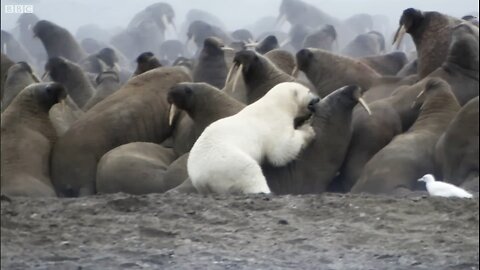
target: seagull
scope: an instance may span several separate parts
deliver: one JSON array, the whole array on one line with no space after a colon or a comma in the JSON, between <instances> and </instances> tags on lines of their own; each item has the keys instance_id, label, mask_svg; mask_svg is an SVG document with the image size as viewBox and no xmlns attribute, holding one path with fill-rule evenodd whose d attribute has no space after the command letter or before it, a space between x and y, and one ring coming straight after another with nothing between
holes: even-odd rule
<instances>
[{"instance_id":1,"label":"seagull","mask_svg":"<svg viewBox=\"0 0 480 270\"><path fill-rule=\"evenodd\" d=\"M435 180L434 176L430 174L427 174L418 180L426 183L426 188L430 196L449 197L469 198L473 198L473 195L462 189L454 185L447 183Z\"/></svg>"}]
</instances>

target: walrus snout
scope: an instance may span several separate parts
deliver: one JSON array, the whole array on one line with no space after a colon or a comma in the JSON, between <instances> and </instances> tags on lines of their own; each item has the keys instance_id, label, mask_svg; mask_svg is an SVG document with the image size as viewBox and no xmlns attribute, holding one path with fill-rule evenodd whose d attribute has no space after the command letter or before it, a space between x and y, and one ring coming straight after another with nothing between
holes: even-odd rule
<instances>
[{"instance_id":1,"label":"walrus snout","mask_svg":"<svg viewBox=\"0 0 480 270\"><path fill-rule=\"evenodd\" d=\"M319 104L320 98L318 97L313 97L315 98L311 99L307 107L310 112L314 113L315 111L315 106L318 102Z\"/></svg>"},{"instance_id":2,"label":"walrus snout","mask_svg":"<svg viewBox=\"0 0 480 270\"><path fill-rule=\"evenodd\" d=\"M296 61L298 69L303 71L303 70L308 64L311 58L312 60L313 56L313 53L308 49L303 49L296 53Z\"/></svg>"}]
</instances>

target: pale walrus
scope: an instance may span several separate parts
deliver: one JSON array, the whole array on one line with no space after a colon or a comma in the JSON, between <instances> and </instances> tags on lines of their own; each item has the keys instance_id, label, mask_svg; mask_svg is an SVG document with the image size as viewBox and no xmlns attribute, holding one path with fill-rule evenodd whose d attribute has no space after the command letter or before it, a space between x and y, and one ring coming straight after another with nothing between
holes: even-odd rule
<instances>
[{"instance_id":1,"label":"pale walrus","mask_svg":"<svg viewBox=\"0 0 480 270\"><path fill-rule=\"evenodd\" d=\"M445 132L440 138L436 146L436 175L439 175L444 181L459 185L478 176L479 170L479 97L476 97L465 104L452 121Z\"/></svg>"},{"instance_id":2,"label":"pale walrus","mask_svg":"<svg viewBox=\"0 0 480 270\"><path fill-rule=\"evenodd\" d=\"M122 192L132 194L163 193L179 184L176 183L169 183L164 181L164 177L168 166L175 160L176 156L173 150L154 143L140 142L134 142L122 145L107 152L99 161L96 179L96 189L98 193L111 193Z\"/></svg>"},{"instance_id":3,"label":"pale walrus","mask_svg":"<svg viewBox=\"0 0 480 270\"><path fill-rule=\"evenodd\" d=\"M20 92L10 105L1 115L1 147L2 151L1 160L1 186L2 194L13 196L55 196L55 192L51 183L49 163L51 148L57 137L54 129L48 118L48 113L50 108L61 99L65 98L66 94L65 90L59 83L40 83L30 85Z\"/></svg>"},{"instance_id":4,"label":"pale walrus","mask_svg":"<svg viewBox=\"0 0 480 270\"><path fill-rule=\"evenodd\" d=\"M136 76L130 80L122 88L98 103L88 111L76 122L69 129L56 143L52 155L52 181L57 191L60 196L74 196L94 194L97 163L102 156L110 150L123 144L139 141L160 143L168 137L172 130L168 123L168 113L167 92L172 86L180 82L191 81L190 77L183 67L161 67Z\"/></svg>"},{"instance_id":5,"label":"pale walrus","mask_svg":"<svg viewBox=\"0 0 480 270\"><path fill-rule=\"evenodd\" d=\"M2 95L2 99L1 108L2 112L6 109L15 97L26 87L31 84L40 82L39 80L33 72L31 67L27 63L23 62L18 62L10 67L7 72L6 76L3 80L4 80L4 87Z\"/></svg>"},{"instance_id":6,"label":"pale walrus","mask_svg":"<svg viewBox=\"0 0 480 270\"><path fill-rule=\"evenodd\" d=\"M49 21L43 20L39 20L32 29L35 36L39 38L42 42L49 58L56 57L63 57L71 61L79 63L83 59L87 57L86 53L83 50L68 30L57 25Z\"/></svg>"}]
</instances>

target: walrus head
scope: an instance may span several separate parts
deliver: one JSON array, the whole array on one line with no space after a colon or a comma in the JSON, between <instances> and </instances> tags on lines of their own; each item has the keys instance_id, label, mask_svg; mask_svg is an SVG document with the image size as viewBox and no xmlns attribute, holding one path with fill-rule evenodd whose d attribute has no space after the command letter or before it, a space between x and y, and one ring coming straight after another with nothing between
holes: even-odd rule
<instances>
[{"instance_id":1,"label":"walrus head","mask_svg":"<svg viewBox=\"0 0 480 270\"><path fill-rule=\"evenodd\" d=\"M174 22L175 13L172 7L168 3L164 3L160 2L161 3L156 3L149 6L145 9L152 17L157 25L160 29L164 30L171 26L176 33L176 28Z\"/></svg>"},{"instance_id":2,"label":"walrus head","mask_svg":"<svg viewBox=\"0 0 480 270\"><path fill-rule=\"evenodd\" d=\"M202 54L205 55L210 55L208 56L216 55L223 56L225 50L233 50L232 48L225 46L224 42L219 38L215 37L212 36L205 39L203 45Z\"/></svg>"},{"instance_id":3,"label":"walrus head","mask_svg":"<svg viewBox=\"0 0 480 270\"><path fill-rule=\"evenodd\" d=\"M337 42L337 33L333 25L328 24L306 36L303 42L303 48L308 48L312 47L315 48L319 48L327 50L331 50L334 43L335 42Z\"/></svg>"},{"instance_id":4,"label":"walrus head","mask_svg":"<svg viewBox=\"0 0 480 270\"><path fill-rule=\"evenodd\" d=\"M32 13L22 13L17 20L17 23L21 30L31 30L34 25L39 21L38 17L36 15Z\"/></svg>"},{"instance_id":5,"label":"walrus head","mask_svg":"<svg viewBox=\"0 0 480 270\"><path fill-rule=\"evenodd\" d=\"M260 74L260 71L265 70L261 67L265 65L265 61L269 61L265 57L253 51L249 50L245 50L236 53L233 60L233 64L230 69L227 75L225 85L229 84L233 80L232 92L234 92L236 89L240 75L243 75L246 80L255 76L261 76L264 74Z\"/></svg>"},{"instance_id":6,"label":"walrus head","mask_svg":"<svg viewBox=\"0 0 480 270\"><path fill-rule=\"evenodd\" d=\"M42 83L38 84L31 84L32 89L32 93L35 99L44 107L48 110L50 108L55 104L64 101L67 95L66 89L61 84L57 83Z\"/></svg>"},{"instance_id":7,"label":"walrus head","mask_svg":"<svg viewBox=\"0 0 480 270\"><path fill-rule=\"evenodd\" d=\"M104 62L106 64L112 69L119 60L114 50L110 48L107 47L102 49L96 54L97 58Z\"/></svg>"},{"instance_id":8,"label":"walrus head","mask_svg":"<svg viewBox=\"0 0 480 270\"><path fill-rule=\"evenodd\" d=\"M478 79L479 61L479 28L468 22L463 22L453 27L452 34L452 42L451 42L447 59L449 63L454 63L468 70L472 70L477 72L477 77Z\"/></svg>"},{"instance_id":9,"label":"walrus head","mask_svg":"<svg viewBox=\"0 0 480 270\"><path fill-rule=\"evenodd\" d=\"M296 55L296 66L293 72L292 71L292 76L296 77L298 71L306 71L310 66L314 57L314 56L311 50L307 49L303 49L299 51L298 51Z\"/></svg>"},{"instance_id":10,"label":"walrus head","mask_svg":"<svg viewBox=\"0 0 480 270\"><path fill-rule=\"evenodd\" d=\"M32 30L33 30L34 36L39 38L43 40L46 39L53 37L59 33L64 32L65 30L57 25L49 21L45 20L39 20L34 26Z\"/></svg>"},{"instance_id":11,"label":"walrus head","mask_svg":"<svg viewBox=\"0 0 480 270\"><path fill-rule=\"evenodd\" d=\"M152 52L144 52L138 56L136 60L137 64L137 68L133 74L134 76L138 75L155 68L163 66L161 64Z\"/></svg>"},{"instance_id":12,"label":"walrus head","mask_svg":"<svg viewBox=\"0 0 480 270\"><path fill-rule=\"evenodd\" d=\"M272 50L279 48L279 43L277 38L273 35L269 35L263 39L260 43L256 44L255 50L259 53L262 54L264 54Z\"/></svg>"},{"instance_id":13,"label":"walrus head","mask_svg":"<svg viewBox=\"0 0 480 270\"><path fill-rule=\"evenodd\" d=\"M440 78L435 77L429 79L424 83L424 87L422 91L418 95L412 105L412 108L417 107L421 105L420 110L422 110L425 106L427 99L432 96L435 95L443 99L446 97L450 98L456 101L456 97L452 93L450 85L447 82Z\"/></svg>"},{"instance_id":14,"label":"walrus head","mask_svg":"<svg viewBox=\"0 0 480 270\"><path fill-rule=\"evenodd\" d=\"M430 11L423 12L417 9L409 8L404 11L399 22L399 27L395 35L393 43L399 45L405 33L409 33L415 44L418 56L418 75L423 78L442 65L446 59L452 35L452 28L457 24L462 22L462 20L438 12Z\"/></svg>"},{"instance_id":15,"label":"walrus head","mask_svg":"<svg viewBox=\"0 0 480 270\"><path fill-rule=\"evenodd\" d=\"M368 105L362 97L362 90L359 86L355 85L347 85L336 90L331 93L321 100L321 102L317 105L316 116L330 115L329 111L330 111L334 108L341 108L352 109L358 104L360 104L370 116L372 113Z\"/></svg>"}]
</instances>

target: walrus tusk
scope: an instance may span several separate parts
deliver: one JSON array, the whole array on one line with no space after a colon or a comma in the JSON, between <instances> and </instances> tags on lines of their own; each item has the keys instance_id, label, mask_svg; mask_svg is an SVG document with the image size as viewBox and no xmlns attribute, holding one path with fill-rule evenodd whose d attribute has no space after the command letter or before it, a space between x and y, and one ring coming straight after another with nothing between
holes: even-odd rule
<instances>
[{"instance_id":1,"label":"walrus tusk","mask_svg":"<svg viewBox=\"0 0 480 270\"><path fill-rule=\"evenodd\" d=\"M65 98L62 98L60 101L60 105L62 114L65 114L65 107L66 105Z\"/></svg>"},{"instance_id":2,"label":"walrus tusk","mask_svg":"<svg viewBox=\"0 0 480 270\"><path fill-rule=\"evenodd\" d=\"M109 69L107 63L100 58L97 58L100 64L101 70L101 72L103 72Z\"/></svg>"},{"instance_id":3,"label":"walrus tusk","mask_svg":"<svg viewBox=\"0 0 480 270\"><path fill-rule=\"evenodd\" d=\"M5 55L9 54L7 52L7 46L6 41L3 45L3 52Z\"/></svg>"},{"instance_id":4,"label":"walrus tusk","mask_svg":"<svg viewBox=\"0 0 480 270\"><path fill-rule=\"evenodd\" d=\"M299 70L297 65L295 65L294 69L292 71L291 76L294 76L292 77L297 78Z\"/></svg>"},{"instance_id":5,"label":"walrus tusk","mask_svg":"<svg viewBox=\"0 0 480 270\"><path fill-rule=\"evenodd\" d=\"M49 75L49 71L45 71L45 72L42 76L42 78L41 76L42 81L46 81L45 80Z\"/></svg>"},{"instance_id":6,"label":"walrus tusk","mask_svg":"<svg viewBox=\"0 0 480 270\"><path fill-rule=\"evenodd\" d=\"M260 43L255 42L252 42L245 44L245 47L255 47Z\"/></svg>"},{"instance_id":7,"label":"walrus tusk","mask_svg":"<svg viewBox=\"0 0 480 270\"><path fill-rule=\"evenodd\" d=\"M224 51L233 51L235 50L231 47L228 46L224 46L220 48Z\"/></svg>"},{"instance_id":8,"label":"walrus tusk","mask_svg":"<svg viewBox=\"0 0 480 270\"><path fill-rule=\"evenodd\" d=\"M397 49L399 48L404 36L406 32L406 29L404 25L402 23L397 30L396 35L395 33L394 39L392 44L395 45L396 43L396 47Z\"/></svg>"},{"instance_id":9,"label":"walrus tusk","mask_svg":"<svg viewBox=\"0 0 480 270\"><path fill-rule=\"evenodd\" d=\"M174 116L176 112L176 105L172 103L169 109L169 116L168 123L171 128L172 125Z\"/></svg>"},{"instance_id":10,"label":"walrus tusk","mask_svg":"<svg viewBox=\"0 0 480 270\"><path fill-rule=\"evenodd\" d=\"M226 79L225 84L228 84L231 79L231 75L232 75L234 70L238 65L237 61L236 63L235 61L234 63L230 68L227 75Z\"/></svg>"},{"instance_id":11,"label":"walrus tusk","mask_svg":"<svg viewBox=\"0 0 480 270\"><path fill-rule=\"evenodd\" d=\"M423 96L425 92L425 90L422 90L417 96L413 103L412 102L411 108L414 108L417 103L419 98Z\"/></svg>"},{"instance_id":12,"label":"walrus tusk","mask_svg":"<svg viewBox=\"0 0 480 270\"><path fill-rule=\"evenodd\" d=\"M372 113L368 105L363 98L359 97L358 100L358 101L362 107L366 110L369 115L372 115Z\"/></svg>"},{"instance_id":13,"label":"walrus tusk","mask_svg":"<svg viewBox=\"0 0 480 270\"><path fill-rule=\"evenodd\" d=\"M255 42L252 38L248 38L247 42L248 41L250 43L255 43Z\"/></svg>"},{"instance_id":14,"label":"walrus tusk","mask_svg":"<svg viewBox=\"0 0 480 270\"><path fill-rule=\"evenodd\" d=\"M283 47L288 44L291 40L291 38L286 38L283 42L279 44L279 47Z\"/></svg>"},{"instance_id":15,"label":"walrus tusk","mask_svg":"<svg viewBox=\"0 0 480 270\"><path fill-rule=\"evenodd\" d=\"M237 84L238 84L238 81L242 72L243 66L243 64L240 64L236 71L236 73L233 84L232 89L232 93L235 92Z\"/></svg>"},{"instance_id":16,"label":"walrus tusk","mask_svg":"<svg viewBox=\"0 0 480 270\"><path fill-rule=\"evenodd\" d=\"M33 73L31 74L33 79L34 79L35 82L39 83L40 81L40 79Z\"/></svg>"}]
</instances>

